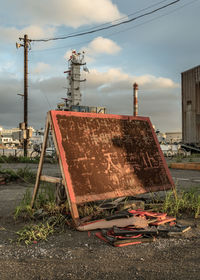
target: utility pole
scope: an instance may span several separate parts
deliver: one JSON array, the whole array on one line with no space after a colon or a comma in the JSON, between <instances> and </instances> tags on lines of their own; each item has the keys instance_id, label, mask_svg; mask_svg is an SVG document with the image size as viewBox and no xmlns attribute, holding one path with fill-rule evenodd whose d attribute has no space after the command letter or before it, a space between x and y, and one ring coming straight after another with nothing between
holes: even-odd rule
<instances>
[{"instance_id":1,"label":"utility pole","mask_svg":"<svg viewBox=\"0 0 200 280\"><path fill-rule=\"evenodd\" d=\"M139 84L135 83L133 85L133 114L134 116L138 116L138 85Z\"/></svg>"},{"instance_id":2,"label":"utility pole","mask_svg":"<svg viewBox=\"0 0 200 280\"><path fill-rule=\"evenodd\" d=\"M16 45L17 49L21 47L24 47L24 97L24 120L23 129L25 133L24 134L23 139L24 157L28 156L27 155L27 151L29 138L28 127L28 57L29 45L31 41L32 40L28 39L28 35L25 34L23 38L19 38L20 41L23 41L23 44L16 43Z\"/></svg>"},{"instance_id":3,"label":"utility pole","mask_svg":"<svg viewBox=\"0 0 200 280\"><path fill-rule=\"evenodd\" d=\"M27 131L28 125L28 46L29 48L28 41L28 35L24 35L24 119L25 129L24 146L24 157L27 157L27 153L28 139L28 135Z\"/></svg>"}]
</instances>

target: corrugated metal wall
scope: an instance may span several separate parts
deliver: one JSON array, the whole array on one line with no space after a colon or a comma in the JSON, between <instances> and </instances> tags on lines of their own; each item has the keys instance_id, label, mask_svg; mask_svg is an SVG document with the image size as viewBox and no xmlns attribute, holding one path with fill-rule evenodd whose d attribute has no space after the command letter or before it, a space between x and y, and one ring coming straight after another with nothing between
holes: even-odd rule
<instances>
[{"instance_id":1,"label":"corrugated metal wall","mask_svg":"<svg viewBox=\"0 0 200 280\"><path fill-rule=\"evenodd\" d=\"M200 66L196 66L198 67L193 68L182 73L181 72L182 84L182 124L183 142L189 144L195 144L200 145Z\"/></svg>"}]
</instances>

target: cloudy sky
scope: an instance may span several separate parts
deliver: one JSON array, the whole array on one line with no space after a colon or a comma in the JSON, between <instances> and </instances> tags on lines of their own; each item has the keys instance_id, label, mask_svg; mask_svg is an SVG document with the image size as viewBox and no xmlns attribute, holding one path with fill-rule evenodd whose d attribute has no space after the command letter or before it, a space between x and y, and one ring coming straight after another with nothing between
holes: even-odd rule
<instances>
[{"instance_id":1,"label":"cloudy sky","mask_svg":"<svg viewBox=\"0 0 200 280\"><path fill-rule=\"evenodd\" d=\"M67 68L67 59L69 52L73 49L86 51L86 60L90 73L85 74L87 81L82 87L83 100L81 104L97 106L106 106L109 113L132 115L132 86L135 81L139 84L139 116L149 116L155 126L164 132L169 131L181 131L181 88L180 73L188 69L200 64L200 60L198 28L200 21L200 0L181 0L175 4L165 9L132 22L95 33L69 39L44 42L32 42L29 54L29 124L37 128L44 127L46 112L51 109L55 109L62 97L66 97L66 91L67 81L64 72ZM161 1L156 0L36 0L0 0L1 5L0 18L0 126L7 127L17 127L18 123L23 121L23 100L18 94L23 92L23 48L16 50L15 45L21 35L28 34L29 39L37 39L52 38L92 29L108 23L114 24L118 22L138 16L174 1L172 0Z\"/></svg>"}]
</instances>

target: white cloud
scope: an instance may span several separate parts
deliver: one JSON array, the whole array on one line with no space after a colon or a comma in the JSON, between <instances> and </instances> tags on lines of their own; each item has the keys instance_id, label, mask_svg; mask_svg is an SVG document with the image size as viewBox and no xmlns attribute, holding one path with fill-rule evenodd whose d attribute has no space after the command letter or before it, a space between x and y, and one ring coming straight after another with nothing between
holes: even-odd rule
<instances>
[{"instance_id":1,"label":"white cloud","mask_svg":"<svg viewBox=\"0 0 200 280\"><path fill-rule=\"evenodd\" d=\"M4 63L1 63L0 68L0 72L3 72L1 74L5 72L9 72L13 67L14 69L14 62L12 61L8 61Z\"/></svg>"},{"instance_id":2,"label":"white cloud","mask_svg":"<svg viewBox=\"0 0 200 280\"><path fill-rule=\"evenodd\" d=\"M115 90L132 88L133 83L135 82L139 84L139 88L142 89L154 90L163 89L170 89L177 88L180 86L179 85L175 83L170 79L162 77L156 77L152 75L133 76L124 72L119 68L112 68L105 72L100 72L95 69L91 69L90 72L87 77L88 83L92 88L99 88L99 90L103 92L108 91L113 91Z\"/></svg>"},{"instance_id":3,"label":"white cloud","mask_svg":"<svg viewBox=\"0 0 200 280\"><path fill-rule=\"evenodd\" d=\"M98 37L93 40L86 46L81 48L80 52L81 51L84 51L85 53L85 61L89 63L89 62L93 62L95 59L95 57L103 54L114 55L118 53L121 49L121 47L119 46L113 41L107 38L99 37ZM71 52L69 49L65 54L64 57L67 59L69 59Z\"/></svg>"},{"instance_id":4,"label":"white cloud","mask_svg":"<svg viewBox=\"0 0 200 280\"><path fill-rule=\"evenodd\" d=\"M84 47L80 50L84 51L83 50L85 51L85 58L88 63L94 61L96 56L103 54L114 55L118 53L121 49L121 47L119 46L113 41L107 38L100 37L96 37L92 42L90 42L88 46Z\"/></svg>"},{"instance_id":5,"label":"white cloud","mask_svg":"<svg viewBox=\"0 0 200 280\"><path fill-rule=\"evenodd\" d=\"M36 25L31 25L27 27L22 30L20 30L20 34L22 35L23 34L28 34L30 38L34 38L41 39L48 37L52 37L54 34L56 30L54 27L49 27L47 26L43 27Z\"/></svg>"},{"instance_id":6,"label":"white cloud","mask_svg":"<svg viewBox=\"0 0 200 280\"><path fill-rule=\"evenodd\" d=\"M92 56L98 54L110 54L112 55L118 53L121 49L115 42L109 39L101 37L98 37L94 39L88 46L84 48L85 47L81 48L86 51L87 54Z\"/></svg>"},{"instance_id":7,"label":"white cloud","mask_svg":"<svg viewBox=\"0 0 200 280\"><path fill-rule=\"evenodd\" d=\"M41 62L39 62L39 64L38 62L32 71L33 74L39 75L49 71L51 68L52 67L48 64Z\"/></svg>"},{"instance_id":8,"label":"white cloud","mask_svg":"<svg viewBox=\"0 0 200 280\"><path fill-rule=\"evenodd\" d=\"M181 130L181 122L180 85L168 78L162 77L158 77L151 75L134 76L126 73L119 68L113 68L105 72L101 72L95 69L91 69L89 74L87 76L86 88L83 93L83 104L91 106L104 106L108 108L108 113L124 115L133 115L133 83L136 82L139 84L139 116L146 116L150 117L153 123L158 128L164 131L170 130L175 131Z\"/></svg>"},{"instance_id":9,"label":"white cloud","mask_svg":"<svg viewBox=\"0 0 200 280\"><path fill-rule=\"evenodd\" d=\"M10 15L9 22L13 24L24 24L24 21L31 25L36 23L41 25L65 25L70 26L76 28L82 25L87 24L103 23L104 22L112 21L123 16L119 11L116 5L110 0L58 0L45 0L41 1L21 0L16 1L10 0L5 1L5 7L4 12Z\"/></svg>"},{"instance_id":10,"label":"white cloud","mask_svg":"<svg viewBox=\"0 0 200 280\"><path fill-rule=\"evenodd\" d=\"M24 36L24 34L28 34L29 38L35 38L39 39L53 36L55 31L55 28L51 27L41 27L37 25L31 25L21 29L18 29L14 27L4 27L0 26L0 37L3 38L4 43L7 42L12 43L20 40L17 39Z\"/></svg>"},{"instance_id":11,"label":"white cloud","mask_svg":"<svg viewBox=\"0 0 200 280\"><path fill-rule=\"evenodd\" d=\"M163 77L158 77L151 75L135 76L125 73L121 68L113 68L106 72L101 72L95 69L90 70L90 74L87 74L87 79L86 83L82 89L83 98L82 99L82 104L93 106L107 106L108 113L126 115L132 115L133 105L133 91L132 86L134 82L138 82L139 86L139 115L145 116L149 116L155 126L163 131L171 130L175 131L180 130L181 124L181 101L179 85L167 78ZM56 104L60 102L60 97L66 97L65 88L67 82L64 76L47 78L40 80L41 75L29 80L29 106L30 110L29 123L36 127L44 127L46 112L50 109L56 109ZM0 117L2 126L12 126L16 125L20 118L23 107L22 101L17 95L17 93L23 92L23 80L18 80L6 74L4 78L0 76ZM44 70L49 67L41 63L38 66L38 70ZM12 107L12 113L6 114ZM15 102L18 102L17 107Z\"/></svg>"}]
</instances>

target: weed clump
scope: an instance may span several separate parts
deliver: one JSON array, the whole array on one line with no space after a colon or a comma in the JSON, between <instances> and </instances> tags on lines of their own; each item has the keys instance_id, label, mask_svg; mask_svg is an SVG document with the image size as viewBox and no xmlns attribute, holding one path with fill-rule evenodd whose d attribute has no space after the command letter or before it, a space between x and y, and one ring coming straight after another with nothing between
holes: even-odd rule
<instances>
[{"instance_id":1,"label":"weed clump","mask_svg":"<svg viewBox=\"0 0 200 280\"><path fill-rule=\"evenodd\" d=\"M14 215L15 219L20 218L18 217L27 218L34 218L34 212L39 211L37 210L41 209L49 213L49 214L53 214L58 213L60 208L56 205L55 200L55 187L50 183L43 183L40 188L35 202L35 206L33 210L30 206L31 204L32 194L30 189L27 189L19 205L16 207Z\"/></svg>"},{"instance_id":2,"label":"weed clump","mask_svg":"<svg viewBox=\"0 0 200 280\"><path fill-rule=\"evenodd\" d=\"M66 215L69 211L69 207L67 203L60 206L57 205L55 201L55 188L53 184L49 183L42 183L36 200L34 209L30 207L32 197L30 189L27 189L20 204L16 207L14 215L15 220L20 218L31 221L34 221L34 224L29 225L18 231L17 234L18 236L16 241L19 243L24 243L28 245L32 243L36 243L41 240L47 240L47 237L57 231L63 231L66 225L66 221L67 215ZM40 219L43 222L38 223Z\"/></svg>"},{"instance_id":3,"label":"weed clump","mask_svg":"<svg viewBox=\"0 0 200 280\"><path fill-rule=\"evenodd\" d=\"M18 236L17 241L17 243L24 243L27 245L29 245L33 243L37 243L39 241L47 241L47 238L52 234L59 231L63 231L66 223L66 221L65 217L61 214L57 214L57 215L49 217L47 220L41 223L37 224L31 224L16 232Z\"/></svg>"},{"instance_id":4,"label":"weed clump","mask_svg":"<svg viewBox=\"0 0 200 280\"><path fill-rule=\"evenodd\" d=\"M0 169L0 174L4 175L5 178L7 182L15 181L18 180L23 181L27 183L33 183L35 181L36 175L34 172L33 173L29 167L24 167L26 168L20 168L15 171L16 170L8 169Z\"/></svg>"},{"instance_id":5,"label":"weed clump","mask_svg":"<svg viewBox=\"0 0 200 280\"><path fill-rule=\"evenodd\" d=\"M23 198L20 203L15 209L14 216L15 219L20 218L18 217L23 216L23 218L33 218L33 210L30 205L31 201L31 193L30 189L27 189L23 197Z\"/></svg>"},{"instance_id":6,"label":"weed clump","mask_svg":"<svg viewBox=\"0 0 200 280\"><path fill-rule=\"evenodd\" d=\"M27 245L31 244L32 243L38 243L36 242L40 240L44 240L46 241L48 236L54 232L54 227L47 222L45 224L41 223L37 225L37 224L27 226L17 232L18 237L17 240L18 243L23 242Z\"/></svg>"},{"instance_id":7,"label":"weed clump","mask_svg":"<svg viewBox=\"0 0 200 280\"><path fill-rule=\"evenodd\" d=\"M184 191L180 192L176 195L175 196L173 191L171 191L167 193L164 201L162 207L162 211L174 216L180 216L183 214L187 214L192 215L196 218L199 216L200 212L200 193L196 190L198 189L193 189L189 191Z\"/></svg>"}]
</instances>

